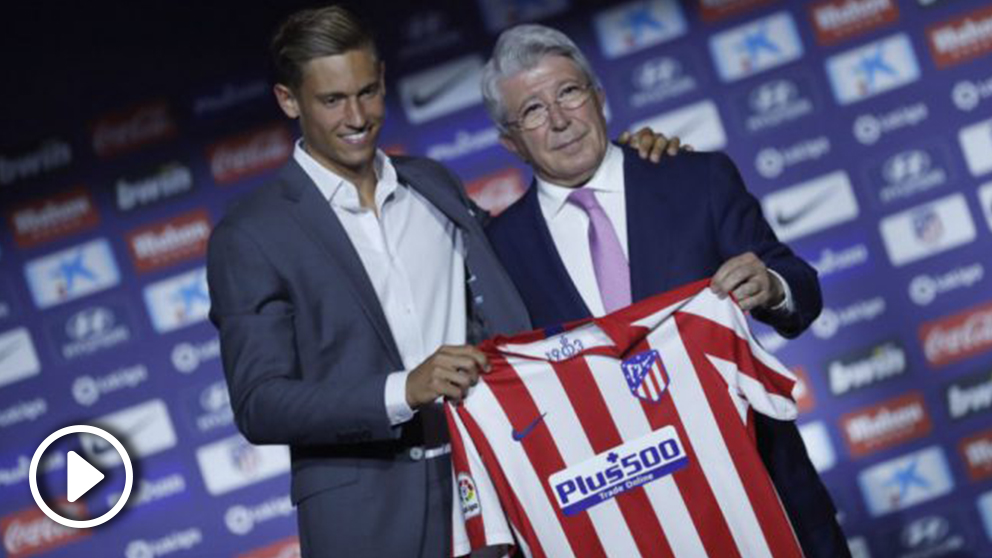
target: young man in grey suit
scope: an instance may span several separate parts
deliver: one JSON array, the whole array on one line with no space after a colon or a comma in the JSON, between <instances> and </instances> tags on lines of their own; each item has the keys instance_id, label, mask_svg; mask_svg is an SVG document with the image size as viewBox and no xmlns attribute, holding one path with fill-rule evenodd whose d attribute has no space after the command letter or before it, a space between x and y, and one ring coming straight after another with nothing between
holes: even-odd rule
<instances>
[{"instance_id":1,"label":"young man in grey suit","mask_svg":"<svg viewBox=\"0 0 992 558\"><path fill-rule=\"evenodd\" d=\"M371 35L348 11L333 7L293 13L272 40L277 102L287 117L299 120L303 138L276 180L242 199L214 229L207 254L212 320L219 329L223 363L238 428L252 444L289 444L292 456L292 499L297 506L301 546L305 556L435 557L449 555L452 492L446 430L438 399L460 400L488 364L473 344L491 335L530 329L525 307L487 242L480 223L483 216L468 199L458 179L439 163L421 158L388 156L376 148L385 110L383 68ZM654 159L667 144L663 137L652 145Z\"/></svg>"}]
</instances>

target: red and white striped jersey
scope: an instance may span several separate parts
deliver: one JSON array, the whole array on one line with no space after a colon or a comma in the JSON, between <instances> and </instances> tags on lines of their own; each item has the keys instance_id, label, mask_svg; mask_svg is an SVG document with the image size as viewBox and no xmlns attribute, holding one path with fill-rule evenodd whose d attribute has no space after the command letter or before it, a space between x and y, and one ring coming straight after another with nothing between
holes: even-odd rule
<instances>
[{"instance_id":1,"label":"red and white striped jersey","mask_svg":"<svg viewBox=\"0 0 992 558\"><path fill-rule=\"evenodd\" d=\"M751 411L790 421L797 415L792 393L796 380L787 369L753 340L741 310L731 299L719 300L708 288L708 279L659 295L599 319L576 322L557 329L489 340L482 345L493 367L460 405L446 405L455 475L454 554L459 555L492 545L518 545L527 556L570 556L789 557L803 554L755 446Z\"/></svg>"}]
</instances>

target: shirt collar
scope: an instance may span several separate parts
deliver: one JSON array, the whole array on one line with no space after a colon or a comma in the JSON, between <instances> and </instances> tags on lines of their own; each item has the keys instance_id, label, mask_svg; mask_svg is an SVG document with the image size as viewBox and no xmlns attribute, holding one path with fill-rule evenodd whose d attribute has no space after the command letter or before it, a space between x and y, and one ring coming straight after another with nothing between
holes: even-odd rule
<instances>
[{"instance_id":1,"label":"shirt collar","mask_svg":"<svg viewBox=\"0 0 992 558\"><path fill-rule=\"evenodd\" d=\"M311 178L322 195L332 205L354 212L362 211L357 186L321 164L306 151L303 146L303 140L299 139L296 143L293 156L296 161ZM381 210L383 204L396 191L399 185L397 173L388 155L377 148L375 155L374 168L377 179L375 198L377 208Z\"/></svg>"},{"instance_id":2,"label":"shirt collar","mask_svg":"<svg viewBox=\"0 0 992 558\"><path fill-rule=\"evenodd\" d=\"M580 187L606 193L623 193L623 182L617 178L622 176L624 155L621 149L609 142L603 161L587 183ZM542 206L549 210L548 215L552 217L557 216L567 201L569 195L575 188L561 186L536 177L539 199Z\"/></svg>"}]
</instances>

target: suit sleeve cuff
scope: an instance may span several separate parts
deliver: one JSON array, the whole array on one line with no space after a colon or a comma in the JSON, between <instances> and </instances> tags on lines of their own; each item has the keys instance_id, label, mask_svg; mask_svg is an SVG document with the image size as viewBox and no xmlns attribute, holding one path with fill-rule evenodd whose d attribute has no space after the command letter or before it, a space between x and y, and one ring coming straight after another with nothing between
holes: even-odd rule
<instances>
[{"instance_id":1,"label":"suit sleeve cuff","mask_svg":"<svg viewBox=\"0 0 992 558\"><path fill-rule=\"evenodd\" d=\"M406 382L410 371L398 371L389 374L386 380L384 392L386 410L391 425L396 426L406 422L413 418L415 411L410 408L406 400Z\"/></svg>"},{"instance_id":2,"label":"suit sleeve cuff","mask_svg":"<svg viewBox=\"0 0 992 558\"><path fill-rule=\"evenodd\" d=\"M784 294L783 300L778 304L771 308L770 311L780 314L792 314L795 310L795 304L789 284L785 280L779 273L768 267L768 271L778 279L783 288Z\"/></svg>"}]
</instances>

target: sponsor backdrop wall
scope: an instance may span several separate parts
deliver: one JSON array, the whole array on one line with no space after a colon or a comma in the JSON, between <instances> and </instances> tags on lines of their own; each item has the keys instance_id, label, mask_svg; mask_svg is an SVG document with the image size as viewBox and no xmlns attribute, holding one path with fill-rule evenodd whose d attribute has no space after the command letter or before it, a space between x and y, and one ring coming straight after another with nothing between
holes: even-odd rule
<instances>
[{"instance_id":1,"label":"sponsor backdrop wall","mask_svg":"<svg viewBox=\"0 0 992 558\"><path fill-rule=\"evenodd\" d=\"M757 337L803 379L799 422L814 460L837 503L857 556L992 555L992 169L992 7L980 0L737 0L590 2L562 0L479 0L390 7L379 27L388 67L389 114L382 144L392 151L432 156L455 169L479 203L498 211L522 193L530 178L500 146L483 110L477 85L481 66L498 31L518 21L541 21L561 28L580 43L603 79L613 133L643 124L679 136L699 149L730 152L778 234L819 269L826 303L823 315L802 338L789 342L758 326ZM187 57L155 69L171 77L171 87L143 87L124 71L108 79L72 115L50 126L4 130L0 166L0 529L3 556L265 556L288 556L295 547L295 518L288 494L288 455L283 447L250 447L235 430L218 357L218 339L206 317L209 306L203 265L206 238L230 201L264 182L289 158L297 132L275 109L256 48L205 69ZM61 528L37 512L28 488L28 462L39 443L56 428L77 423L99 424L120 435L137 463L135 489L125 513L89 532ZM65 495L65 450L75 449L108 470L109 479L73 506L94 517L111 507L124 481L116 454L94 440L70 438L47 452L40 474L51 498Z\"/></svg>"}]
</instances>

